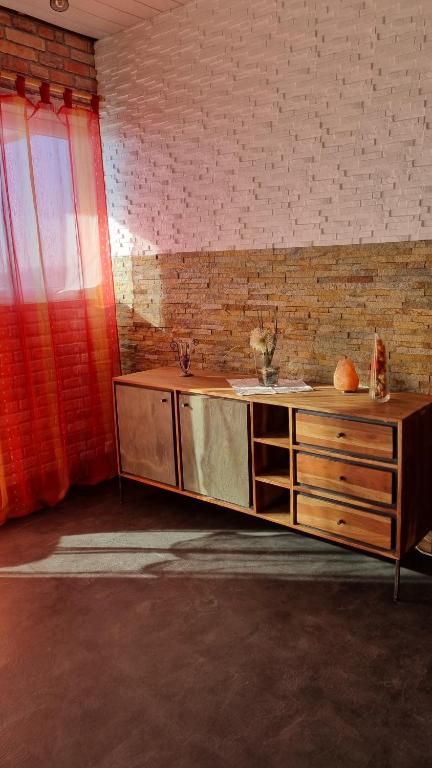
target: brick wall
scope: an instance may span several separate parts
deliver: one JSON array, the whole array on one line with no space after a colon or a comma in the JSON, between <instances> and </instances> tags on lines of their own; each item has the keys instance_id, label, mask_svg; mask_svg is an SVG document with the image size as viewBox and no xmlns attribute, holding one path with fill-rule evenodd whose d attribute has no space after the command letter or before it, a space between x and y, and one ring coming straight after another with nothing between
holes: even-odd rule
<instances>
[{"instance_id":1,"label":"brick wall","mask_svg":"<svg viewBox=\"0 0 432 768\"><path fill-rule=\"evenodd\" d=\"M432 4L417 0L327 0L197 0L95 44L100 91L107 97L103 118L106 170L115 252L130 245L134 253L280 247L427 239L432 236Z\"/></svg>"},{"instance_id":2,"label":"brick wall","mask_svg":"<svg viewBox=\"0 0 432 768\"><path fill-rule=\"evenodd\" d=\"M138 370L175 362L169 344L173 334L200 340L195 355L195 367L252 371L255 364L249 346L250 329L256 325L258 308L267 311L270 320L272 306L278 306L281 334L275 359L283 375L304 377L310 381L330 383L338 357L346 353L354 359L363 384L368 384L368 372L375 328L382 334L389 352L393 389L408 389L432 394L432 242L400 243L282 249L168 254L134 256L131 260L132 301L122 301L122 286L118 285L120 332L124 370Z\"/></svg>"},{"instance_id":3,"label":"brick wall","mask_svg":"<svg viewBox=\"0 0 432 768\"><path fill-rule=\"evenodd\" d=\"M432 391L432 248L425 240L432 235L432 55L432 5L413 0L368 0L364 2L303 0L199 0L96 44L96 53L100 90L107 98L103 111L103 139L121 344L125 370L142 369L174 360L168 346L172 333L199 337L198 365L249 370L252 364L247 340L259 306L279 305L282 330L279 358L284 373L299 373L317 381L330 381L339 354L352 354L365 382L373 330L380 329L391 351L394 387Z\"/></svg>"},{"instance_id":4,"label":"brick wall","mask_svg":"<svg viewBox=\"0 0 432 768\"><path fill-rule=\"evenodd\" d=\"M93 93L97 92L96 70L94 64L94 42L87 37L68 32L59 28L7 9L0 6L0 65L2 69L33 77L59 85Z\"/></svg>"}]
</instances>

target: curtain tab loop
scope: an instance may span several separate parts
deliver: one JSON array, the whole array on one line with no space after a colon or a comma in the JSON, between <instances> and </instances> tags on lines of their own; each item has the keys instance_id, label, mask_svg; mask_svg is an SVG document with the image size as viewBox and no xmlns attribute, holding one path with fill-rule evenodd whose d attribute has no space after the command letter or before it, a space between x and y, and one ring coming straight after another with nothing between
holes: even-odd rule
<instances>
[{"instance_id":1,"label":"curtain tab loop","mask_svg":"<svg viewBox=\"0 0 432 768\"><path fill-rule=\"evenodd\" d=\"M72 109L73 105L73 94L72 89L68 88L65 88L63 95L64 104L66 108Z\"/></svg>"},{"instance_id":2,"label":"curtain tab loop","mask_svg":"<svg viewBox=\"0 0 432 768\"><path fill-rule=\"evenodd\" d=\"M18 95L21 97L25 97L26 80L24 76L22 75L17 75L15 83L16 90Z\"/></svg>"},{"instance_id":3,"label":"curtain tab loop","mask_svg":"<svg viewBox=\"0 0 432 768\"><path fill-rule=\"evenodd\" d=\"M50 104L50 84L45 82L42 82L39 90L40 92L41 102L46 104Z\"/></svg>"},{"instance_id":4,"label":"curtain tab loop","mask_svg":"<svg viewBox=\"0 0 432 768\"><path fill-rule=\"evenodd\" d=\"M100 96L93 94L91 100L91 108L93 112L97 115L99 115Z\"/></svg>"}]
</instances>

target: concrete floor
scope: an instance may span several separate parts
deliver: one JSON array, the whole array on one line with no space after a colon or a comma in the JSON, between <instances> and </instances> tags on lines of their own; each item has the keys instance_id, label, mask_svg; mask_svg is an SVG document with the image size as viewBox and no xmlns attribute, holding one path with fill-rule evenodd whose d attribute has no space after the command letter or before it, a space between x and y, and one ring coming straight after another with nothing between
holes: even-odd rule
<instances>
[{"instance_id":1,"label":"concrete floor","mask_svg":"<svg viewBox=\"0 0 432 768\"><path fill-rule=\"evenodd\" d=\"M401 604L391 602L393 568L386 562L323 543L223 509L137 486L128 486L124 507L118 505L116 486L112 482L96 488L75 490L58 507L6 525L0 531L0 768L256 768L429 768L432 727L432 596L431 559L416 553L402 570Z\"/></svg>"}]
</instances>

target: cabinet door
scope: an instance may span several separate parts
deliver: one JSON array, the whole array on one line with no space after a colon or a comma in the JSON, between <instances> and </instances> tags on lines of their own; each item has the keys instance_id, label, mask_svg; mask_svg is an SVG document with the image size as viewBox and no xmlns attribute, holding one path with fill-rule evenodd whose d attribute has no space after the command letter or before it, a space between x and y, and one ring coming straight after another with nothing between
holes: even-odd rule
<instances>
[{"instance_id":1,"label":"cabinet door","mask_svg":"<svg viewBox=\"0 0 432 768\"><path fill-rule=\"evenodd\" d=\"M120 462L122 472L174 486L177 485L176 472L173 407L173 396L171 392L144 388L121 384L115 384Z\"/></svg>"},{"instance_id":2,"label":"cabinet door","mask_svg":"<svg viewBox=\"0 0 432 768\"><path fill-rule=\"evenodd\" d=\"M248 412L248 404L233 400L199 395L181 394L179 399L183 474L184 489L246 507L250 507Z\"/></svg>"}]
</instances>

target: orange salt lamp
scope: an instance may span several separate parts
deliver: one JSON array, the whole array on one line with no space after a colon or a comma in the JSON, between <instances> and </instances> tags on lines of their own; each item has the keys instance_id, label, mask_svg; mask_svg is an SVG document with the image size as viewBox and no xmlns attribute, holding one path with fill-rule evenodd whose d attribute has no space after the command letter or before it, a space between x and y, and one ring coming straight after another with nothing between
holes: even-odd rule
<instances>
[{"instance_id":1,"label":"orange salt lamp","mask_svg":"<svg viewBox=\"0 0 432 768\"><path fill-rule=\"evenodd\" d=\"M334 375L334 386L336 390L343 392L353 392L357 391L359 383L359 378L352 360L346 356L345 356L339 360L336 367Z\"/></svg>"}]
</instances>

